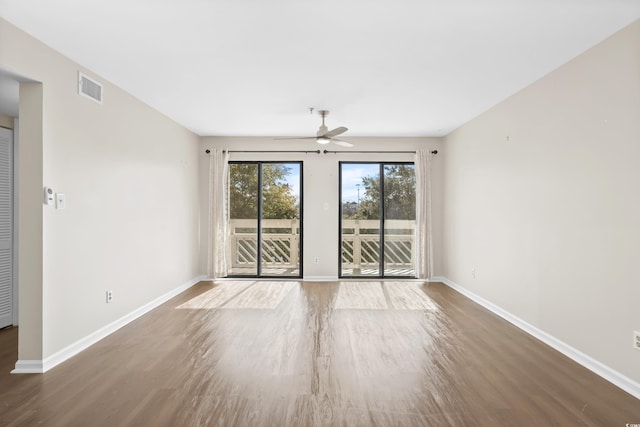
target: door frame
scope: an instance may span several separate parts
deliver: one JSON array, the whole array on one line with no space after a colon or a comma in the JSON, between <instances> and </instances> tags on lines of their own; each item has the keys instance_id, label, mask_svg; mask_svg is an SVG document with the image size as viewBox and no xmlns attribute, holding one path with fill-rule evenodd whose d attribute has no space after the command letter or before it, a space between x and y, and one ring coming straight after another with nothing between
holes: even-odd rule
<instances>
[{"instance_id":1,"label":"door frame","mask_svg":"<svg viewBox=\"0 0 640 427\"><path fill-rule=\"evenodd\" d=\"M10 151L8 160L10 172L8 179L10 179L9 188L11 192L9 203L11 215L9 226L10 228L8 237L10 264L9 268L10 280L2 286L10 292L8 317L3 316L3 323L0 328L5 327L16 326L18 322L18 293L16 276L17 270L16 256L17 252L16 244L17 240L17 229L16 225L17 221L17 205L16 200L17 192L17 188L15 166L17 162L16 151L16 135L17 119L12 119L11 127L0 127L3 134L7 136L7 144Z\"/></svg>"},{"instance_id":2,"label":"door frame","mask_svg":"<svg viewBox=\"0 0 640 427\"><path fill-rule=\"evenodd\" d=\"M257 278L280 279L303 279L303 233L304 226L303 217L304 185L303 170L304 162L300 160L257 160L253 161L236 160L228 161L229 165L238 164L258 164L258 198L257 205L258 213L256 235L257 242L256 255L256 275L239 275L227 274L227 278ZM262 275L262 250L261 246L262 236L262 229L261 225L263 208L262 210L262 164L295 164L299 165L300 180L299 209L299 218L298 251L299 255L298 264L298 275L294 276L266 275ZM230 220L228 212L226 220Z\"/></svg>"},{"instance_id":3,"label":"door frame","mask_svg":"<svg viewBox=\"0 0 640 427\"><path fill-rule=\"evenodd\" d=\"M387 165L415 165L414 161L339 161L338 168L338 174L339 178L338 187L338 216L338 278L359 279L383 279L387 278L400 279L415 279L416 275L410 276L403 276L399 275L389 276L385 276L385 268L384 270L385 261L384 257L385 233L385 227L384 184L384 167ZM342 167L343 164L374 164L379 165L380 181L380 193L381 197L379 209L379 238L380 246L378 267L379 275L355 275L347 276L343 275L342 264L342 252L343 248L342 233L343 208L342 193L342 176L343 172Z\"/></svg>"},{"instance_id":4,"label":"door frame","mask_svg":"<svg viewBox=\"0 0 640 427\"><path fill-rule=\"evenodd\" d=\"M12 148L13 152L13 165L12 169L13 181L13 207L13 212L12 255L12 265L13 297L13 325L17 327L19 319L19 304L18 259L18 184L18 175L17 171L18 163L19 118L14 118L13 123L13 144Z\"/></svg>"}]
</instances>

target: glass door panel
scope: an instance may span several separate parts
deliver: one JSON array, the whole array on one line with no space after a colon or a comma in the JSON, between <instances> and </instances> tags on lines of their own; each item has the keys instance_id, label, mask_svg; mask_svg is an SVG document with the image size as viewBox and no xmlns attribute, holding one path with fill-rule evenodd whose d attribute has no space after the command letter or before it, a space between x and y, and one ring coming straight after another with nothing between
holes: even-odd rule
<instances>
[{"instance_id":1,"label":"glass door panel","mask_svg":"<svg viewBox=\"0 0 640 427\"><path fill-rule=\"evenodd\" d=\"M381 247L380 230L380 165L376 163L340 163L340 204L341 208L340 227L341 254L340 259L340 277L380 276Z\"/></svg>"},{"instance_id":2,"label":"glass door panel","mask_svg":"<svg viewBox=\"0 0 640 427\"><path fill-rule=\"evenodd\" d=\"M228 267L228 276L249 276L254 277L258 275L258 217L259 207L258 199L259 191L259 163L229 163L229 209L230 261Z\"/></svg>"},{"instance_id":3,"label":"glass door panel","mask_svg":"<svg viewBox=\"0 0 640 427\"><path fill-rule=\"evenodd\" d=\"M413 254L415 222L415 204L416 200L415 187L415 166L411 164L385 164L383 168L384 208L384 276L394 276L415 277L415 272Z\"/></svg>"},{"instance_id":4,"label":"glass door panel","mask_svg":"<svg viewBox=\"0 0 640 427\"><path fill-rule=\"evenodd\" d=\"M261 276L283 276L300 277L300 247L301 163L263 163L262 167L261 184L261 252Z\"/></svg>"}]
</instances>

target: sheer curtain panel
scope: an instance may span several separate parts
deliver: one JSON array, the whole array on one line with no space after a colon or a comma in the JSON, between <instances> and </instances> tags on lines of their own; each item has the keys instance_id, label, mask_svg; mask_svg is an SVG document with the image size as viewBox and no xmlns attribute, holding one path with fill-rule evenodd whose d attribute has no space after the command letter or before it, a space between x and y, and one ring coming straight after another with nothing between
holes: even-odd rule
<instances>
[{"instance_id":1,"label":"sheer curtain panel","mask_svg":"<svg viewBox=\"0 0 640 427\"><path fill-rule=\"evenodd\" d=\"M209 167L209 225L208 248L208 275L212 278L218 278L227 276L228 243L227 240L228 234L227 223L228 162L229 158L229 150L211 149Z\"/></svg>"},{"instance_id":2,"label":"sheer curtain panel","mask_svg":"<svg viewBox=\"0 0 640 427\"><path fill-rule=\"evenodd\" d=\"M428 279L432 277L433 271L432 236L431 213L431 160L432 156L429 149L421 149L416 151L415 163L416 179L416 217L415 240L415 248L414 253L415 259L416 277L420 279Z\"/></svg>"}]
</instances>

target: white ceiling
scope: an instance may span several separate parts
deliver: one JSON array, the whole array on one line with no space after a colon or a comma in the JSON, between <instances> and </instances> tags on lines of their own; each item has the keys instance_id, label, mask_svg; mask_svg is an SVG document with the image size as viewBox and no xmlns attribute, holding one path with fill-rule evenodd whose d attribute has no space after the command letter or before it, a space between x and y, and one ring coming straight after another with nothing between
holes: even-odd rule
<instances>
[{"instance_id":1,"label":"white ceiling","mask_svg":"<svg viewBox=\"0 0 640 427\"><path fill-rule=\"evenodd\" d=\"M344 125L351 129L345 136L442 136L564 63L640 17L640 0L175 0L0 0L0 15L17 26L200 135L284 136L314 134L320 117L308 114L308 106L332 110L326 124L331 128Z\"/></svg>"}]
</instances>

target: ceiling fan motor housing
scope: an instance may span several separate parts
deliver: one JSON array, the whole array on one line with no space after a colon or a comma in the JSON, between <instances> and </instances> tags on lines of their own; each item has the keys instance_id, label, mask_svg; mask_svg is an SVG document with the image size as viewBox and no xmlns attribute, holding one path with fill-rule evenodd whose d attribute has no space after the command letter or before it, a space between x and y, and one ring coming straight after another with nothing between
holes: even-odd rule
<instances>
[{"instance_id":1,"label":"ceiling fan motor housing","mask_svg":"<svg viewBox=\"0 0 640 427\"><path fill-rule=\"evenodd\" d=\"M322 123L317 132L317 137L319 137L315 140L320 144L327 144L332 140L329 138L324 137L324 135L328 132L328 128L325 124L325 117L329 114L329 110L319 110L318 113L321 117L322 119Z\"/></svg>"},{"instance_id":2,"label":"ceiling fan motor housing","mask_svg":"<svg viewBox=\"0 0 640 427\"><path fill-rule=\"evenodd\" d=\"M317 136L321 136L326 134L328 131L328 129L326 125L322 124L319 128L318 133L317 131Z\"/></svg>"}]
</instances>

